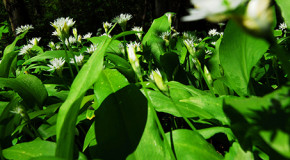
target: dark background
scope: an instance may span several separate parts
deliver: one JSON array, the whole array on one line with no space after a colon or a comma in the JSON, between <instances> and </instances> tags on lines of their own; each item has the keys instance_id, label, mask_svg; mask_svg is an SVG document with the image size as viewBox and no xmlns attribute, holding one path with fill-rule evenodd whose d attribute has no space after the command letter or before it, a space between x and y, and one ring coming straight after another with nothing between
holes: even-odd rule
<instances>
[{"instance_id":1,"label":"dark background","mask_svg":"<svg viewBox=\"0 0 290 160\"><path fill-rule=\"evenodd\" d=\"M52 22L59 17L72 17L76 22L74 27L78 28L78 33L83 35L90 31L95 35L100 27L102 29L102 22L106 21L110 22L113 18L121 13L129 13L133 15L133 19L128 22L128 29L134 26L142 26L146 32L154 19L159 17L168 11L177 13L173 25L179 32L191 30L192 31L196 30L201 31L201 30L206 31L213 27L217 29L217 25L207 22L203 20L194 22L181 22L180 17L188 14L187 9L193 7L188 0L105 0L107 1L101 0L1 0L0 11L0 22L7 21L11 32L2 37L1 48L5 42L9 44L14 38L13 32L19 25L32 24L35 29L30 33L29 37L35 37L39 36L48 41L54 28L50 26L50 22ZM114 32L119 32L118 29Z\"/></svg>"}]
</instances>

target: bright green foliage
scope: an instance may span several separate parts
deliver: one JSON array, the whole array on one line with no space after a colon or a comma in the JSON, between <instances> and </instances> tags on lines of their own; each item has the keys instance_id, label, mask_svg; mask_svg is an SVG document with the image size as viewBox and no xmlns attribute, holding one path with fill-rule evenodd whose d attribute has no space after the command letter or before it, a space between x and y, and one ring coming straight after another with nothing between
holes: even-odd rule
<instances>
[{"instance_id":1,"label":"bright green foliage","mask_svg":"<svg viewBox=\"0 0 290 160\"><path fill-rule=\"evenodd\" d=\"M290 8L290 3L289 1L281 0L275 0L279 7L280 7L282 14L283 17L288 27L290 26L290 12L288 10L289 6Z\"/></svg>"},{"instance_id":2,"label":"bright green foliage","mask_svg":"<svg viewBox=\"0 0 290 160\"><path fill-rule=\"evenodd\" d=\"M269 46L265 40L259 39L252 36L243 31L237 24L232 21L230 21L227 26L225 30L223 39L220 46L219 55L220 62L222 67L224 71L225 79L225 83L231 88L237 92L237 94L241 96L250 95L249 86L250 74L253 67L260 59L267 50Z\"/></svg>"},{"instance_id":3,"label":"bright green foliage","mask_svg":"<svg viewBox=\"0 0 290 160\"><path fill-rule=\"evenodd\" d=\"M39 140L34 140L34 141L23 143L21 143L7 149L3 150L3 156L8 159L16 159L29 160L32 158L42 156L52 156L55 154L56 144L52 142Z\"/></svg>"},{"instance_id":4,"label":"bright green foliage","mask_svg":"<svg viewBox=\"0 0 290 160\"><path fill-rule=\"evenodd\" d=\"M240 25L242 20L242 7L228 13L235 13L236 22L229 20L223 33L222 29L202 32L190 32L179 33L178 29L173 28L174 14L166 14L155 20L147 32L125 31L115 34L115 27L123 27L116 23L106 30L106 35L90 37L90 34L83 36L74 31L70 38L50 43L50 49L34 45L26 55L18 55L23 46L16 46L27 32L17 36L13 43L6 47L0 63L0 159L33 159L37 160L56 159L126 159L130 160L171 159L215 160L224 159L228 160L261 159L290 159L290 123L289 116L290 96L289 77L287 68L289 44L288 31L282 27L273 26L270 36L277 38L277 42L255 37L243 30ZM285 21L289 24L289 17L286 8L288 2L276 0L281 9ZM134 48L134 56L128 55L129 47ZM137 39L136 33L144 34L143 38ZM138 72L132 69L138 65ZM274 17L274 24L279 20ZM128 22L126 28L130 28Z\"/></svg>"}]
</instances>

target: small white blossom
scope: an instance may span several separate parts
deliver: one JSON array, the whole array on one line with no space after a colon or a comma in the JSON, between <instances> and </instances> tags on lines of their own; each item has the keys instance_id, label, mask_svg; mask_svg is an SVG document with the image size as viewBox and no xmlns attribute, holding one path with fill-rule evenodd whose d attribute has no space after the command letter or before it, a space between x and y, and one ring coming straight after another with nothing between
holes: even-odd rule
<instances>
[{"instance_id":1,"label":"small white blossom","mask_svg":"<svg viewBox=\"0 0 290 160\"><path fill-rule=\"evenodd\" d=\"M167 32L162 32L160 36L163 40L169 40L169 38L171 34L169 31L165 31Z\"/></svg>"},{"instance_id":2,"label":"small white blossom","mask_svg":"<svg viewBox=\"0 0 290 160\"><path fill-rule=\"evenodd\" d=\"M211 44L215 46L216 44L216 42L211 42Z\"/></svg>"},{"instance_id":3,"label":"small white blossom","mask_svg":"<svg viewBox=\"0 0 290 160\"><path fill-rule=\"evenodd\" d=\"M52 48L50 49L55 49L55 45L54 42L50 41L52 42L49 42L48 47Z\"/></svg>"},{"instance_id":4,"label":"small white blossom","mask_svg":"<svg viewBox=\"0 0 290 160\"><path fill-rule=\"evenodd\" d=\"M42 37L37 37L39 38L33 38L30 40L29 41L30 44L35 45L37 46L41 38Z\"/></svg>"},{"instance_id":5,"label":"small white blossom","mask_svg":"<svg viewBox=\"0 0 290 160\"><path fill-rule=\"evenodd\" d=\"M62 39L66 37L68 37L69 33L70 26L71 28L75 23L72 18L66 17L67 18L62 17L57 19L53 22L51 22L51 26L53 26L56 30L56 35L60 37ZM53 34L55 34L54 32Z\"/></svg>"},{"instance_id":6,"label":"small white blossom","mask_svg":"<svg viewBox=\"0 0 290 160\"><path fill-rule=\"evenodd\" d=\"M143 28L142 27L134 26L132 29L132 31L143 31Z\"/></svg>"},{"instance_id":7,"label":"small white blossom","mask_svg":"<svg viewBox=\"0 0 290 160\"><path fill-rule=\"evenodd\" d=\"M33 46L32 44L26 44L28 45L24 45L20 50L19 55L24 55L29 53Z\"/></svg>"},{"instance_id":8,"label":"small white blossom","mask_svg":"<svg viewBox=\"0 0 290 160\"><path fill-rule=\"evenodd\" d=\"M57 50L61 49L61 46L59 44L55 46Z\"/></svg>"},{"instance_id":9,"label":"small white blossom","mask_svg":"<svg viewBox=\"0 0 290 160\"><path fill-rule=\"evenodd\" d=\"M65 62L64 58L60 57L62 58L55 58L51 60L50 59L50 64L47 65L51 68L47 71L58 70L62 69L62 68Z\"/></svg>"},{"instance_id":10,"label":"small white blossom","mask_svg":"<svg viewBox=\"0 0 290 160\"><path fill-rule=\"evenodd\" d=\"M16 30L16 35L20 35L19 34L27 31L31 29L33 29L35 28L31 25L25 25L23 26L17 27Z\"/></svg>"},{"instance_id":11,"label":"small white blossom","mask_svg":"<svg viewBox=\"0 0 290 160\"><path fill-rule=\"evenodd\" d=\"M106 36L110 38L111 38L111 35L107 34L108 33L104 33L100 36Z\"/></svg>"},{"instance_id":12,"label":"small white blossom","mask_svg":"<svg viewBox=\"0 0 290 160\"><path fill-rule=\"evenodd\" d=\"M58 36L58 35L57 31L53 31L55 32L52 32L52 36Z\"/></svg>"},{"instance_id":13,"label":"small white blossom","mask_svg":"<svg viewBox=\"0 0 290 160\"><path fill-rule=\"evenodd\" d=\"M214 36L219 35L219 32L217 32L217 29L211 29L210 31L209 29L208 35L210 36Z\"/></svg>"},{"instance_id":14,"label":"small white blossom","mask_svg":"<svg viewBox=\"0 0 290 160\"><path fill-rule=\"evenodd\" d=\"M103 22L103 27L106 33L108 33L108 30L113 26L112 23L110 23L106 21L107 22Z\"/></svg>"},{"instance_id":15,"label":"small white blossom","mask_svg":"<svg viewBox=\"0 0 290 160\"><path fill-rule=\"evenodd\" d=\"M125 49L123 44L121 42L118 47L119 47L120 51L124 54L125 54Z\"/></svg>"},{"instance_id":16,"label":"small white blossom","mask_svg":"<svg viewBox=\"0 0 290 160\"><path fill-rule=\"evenodd\" d=\"M75 59L78 66L81 66L83 62L84 58L84 57L81 53L79 56L75 55ZM70 61L70 63L75 63L73 58L71 58Z\"/></svg>"},{"instance_id":17,"label":"small white blossom","mask_svg":"<svg viewBox=\"0 0 290 160\"><path fill-rule=\"evenodd\" d=\"M69 43L72 44L76 43L77 41L75 37L70 36L69 39Z\"/></svg>"},{"instance_id":18,"label":"small white blossom","mask_svg":"<svg viewBox=\"0 0 290 160\"><path fill-rule=\"evenodd\" d=\"M97 49L97 45L95 45L91 44L89 48L87 48L87 52L90 54L95 53L93 52Z\"/></svg>"},{"instance_id":19,"label":"small white blossom","mask_svg":"<svg viewBox=\"0 0 290 160\"><path fill-rule=\"evenodd\" d=\"M197 39L197 37L191 33L189 32L183 32L183 39L188 39L194 41L198 40Z\"/></svg>"},{"instance_id":20,"label":"small white blossom","mask_svg":"<svg viewBox=\"0 0 290 160\"><path fill-rule=\"evenodd\" d=\"M194 48L195 46L194 45L194 41L189 39L185 39L187 40L184 40L184 42L186 46Z\"/></svg>"},{"instance_id":21,"label":"small white blossom","mask_svg":"<svg viewBox=\"0 0 290 160\"><path fill-rule=\"evenodd\" d=\"M160 69L155 69L157 70L152 71L149 77L149 80L154 82L158 88L162 91L168 91L168 86L165 84L161 74L159 70Z\"/></svg>"},{"instance_id":22,"label":"small white blossom","mask_svg":"<svg viewBox=\"0 0 290 160\"><path fill-rule=\"evenodd\" d=\"M172 21L172 18L174 15L175 14L169 12L165 14L168 18L168 21L171 25Z\"/></svg>"},{"instance_id":23,"label":"small white blossom","mask_svg":"<svg viewBox=\"0 0 290 160\"><path fill-rule=\"evenodd\" d=\"M25 115L23 108L20 106L15 107L13 110L12 110L9 112L20 115L22 117L26 116Z\"/></svg>"},{"instance_id":24,"label":"small white blossom","mask_svg":"<svg viewBox=\"0 0 290 160\"><path fill-rule=\"evenodd\" d=\"M206 50L205 54L206 52L206 54L211 55L212 53L212 51L210 50Z\"/></svg>"},{"instance_id":25,"label":"small white blossom","mask_svg":"<svg viewBox=\"0 0 290 160\"><path fill-rule=\"evenodd\" d=\"M92 33L89 32L83 36L83 39L87 39L91 38L92 34Z\"/></svg>"},{"instance_id":26,"label":"small white blossom","mask_svg":"<svg viewBox=\"0 0 290 160\"><path fill-rule=\"evenodd\" d=\"M281 23L280 22L279 29L282 30L286 30L287 28L287 26L285 22Z\"/></svg>"},{"instance_id":27,"label":"small white blossom","mask_svg":"<svg viewBox=\"0 0 290 160\"><path fill-rule=\"evenodd\" d=\"M122 14L124 13L121 14L113 19L113 22L116 23L121 24L125 22L125 23L131 19L132 19L132 15L130 14Z\"/></svg>"}]
</instances>

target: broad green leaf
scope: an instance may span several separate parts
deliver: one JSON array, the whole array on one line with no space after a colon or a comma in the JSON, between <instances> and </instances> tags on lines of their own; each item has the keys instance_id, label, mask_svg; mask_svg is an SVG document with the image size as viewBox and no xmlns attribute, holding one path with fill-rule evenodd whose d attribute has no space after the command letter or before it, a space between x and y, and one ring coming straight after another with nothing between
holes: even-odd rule
<instances>
[{"instance_id":1,"label":"broad green leaf","mask_svg":"<svg viewBox=\"0 0 290 160\"><path fill-rule=\"evenodd\" d=\"M207 112L196 106L192 105L188 103L178 101L189 97L184 94L189 94L182 90L176 90L173 92L170 89L170 93L176 93L175 94L176 96L180 96L179 98L174 96L175 100L172 99L165 95L159 91L152 91L148 90L148 95L150 100L156 111L168 113L178 117L199 117L203 119L209 119L214 118L211 114ZM177 106L179 109L182 113L178 112ZM181 96L186 96L184 97Z\"/></svg>"},{"instance_id":2,"label":"broad green leaf","mask_svg":"<svg viewBox=\"0 0 290 160\"><path fill-rule=\"evenodd\" d=\"M166 133L166 136L169 141L172 139L173 146L178 160L185 160L189 159L194 160L207 160L205 159L212 160L219 160L223 159L223 157L215 151L215 150L198 132L184 129L173 130L172 134L170 133Z\"/></svg>"},{"instance_id":3,"label":"broad green leaf","mask_svg":"<svg viewBox=\"0 0 290 160\"><path fill-rule=\"evenodd\" d=\"M7 78L9 74L10 68L13 61L17 55L17 52L13 51L11 52L2 58L2 60L0 64L0 77L2 77Z\"/></svg>"},{"instance_id":4,"label":"broad green leaf","mask_svg":"<svg viewBox=\"0 0 290 160\"><path fill-rule=\"evenodd\" d=\"M118 71L119 71L125 76L130 79L134 79L135 77L135 73L132 68L129 62L121 57L117 55L108 53L105 56L105 58L109 60L115 65L116 69L118 69Z\"/></svg>"},{"instance_id":5,"label":"broad green leaf","mask_svg":"<svg viewBox=\"0 0 290 160\"><path fill-rule=\"evenodd\" d=\"M19 101L21 101L21 99L19 96L15 96L4 109L0 116L0 143L2 148L7 147L9 147L11 144L12 138L11 136L14 131L20 123L21 121L21 117L11 112L12 111L21 104L19 104Z\"/></svg>"},{"instance_id":6,"label":"broad green leaf","mask_svg":"<svg viewBox=\"0 0 290 160\"><path fill-rule=\"evenodd\" d=\"M26 103L31 105L36 104L41 105L47 97L47 92L44 86L41 81L36 76L24 74L22 74L16 78L0 78L0 88L2 87L6 87L11 88L15 91L24 99Z\"/></svg>"},{"instance_id":7,"label":"broad green leaf","mask_svg":"<svg viewBox=\"0 0 290 160\"><path fill-rule=\"evenodd\" d=\"M164 54L165 52L164 47L164 43L163 39L159 37L163 31L164 32L165 32L169 30L171 26L166 15L163 15L163 16L159 18L154 20L151 26L148 31L145 35L142 41L143 47L144 45L144 50L148 50L152 53L154 57L157 61L159 64L160 60L160 56Z\"/></svg>"},{"instance_id":8,"label":"broad green leaf","mask_svg":"<svg viewBox=\"0 0 290 160\"><path fill-rule=\"evenodd\" d=\"M279 7L280 7L282 15L286 23L287 27L288 29L290 25L290 14L289 10L290 6L290 1L286 0L275 0Z\"/></svg>"},{"instance_id":9,"label":"broad green leaf","mask_svg":"<svg viewBox=\"0 0 290 160\"><path fill-rule=\"evenodd\" d=\"M42 156L38 157L29 159L30 160L63 160L65 159L55 157L53 156Z\"/></svg>"},{"instance_id":10,"label":"broad green leaf","mask_svg":"<svg viewBox=\"0 0 290 160\"><path fill-rule=\"evenodd\" d=\"M56 87L60 87L59 85L53 84L45 84L45 87L48 93L48 96L53 96L58 98L63 101L65 101L68 95L69 91L65 90L58 91L56 88Z\"/></svg>"},{"instance_id":11,"label":"broad green leaf","mask_svg":"<svg viewBox=\"0 0 290 160\"><path fill-rule=\"evenodd\" d=\"M217 98L213 96L205 95L199 95L201 96L196 96L185 99L180 100L180 102L184 102L190 104L199 108L211 115L212 115L212 117L220 121L224 124L229 124L229 122L226 116L223 111L222 106L222 98Z\"/></svg>"},{"instance_id":12,"label":"broad green leaf","mask_svg":"<svg viewBox=\"0 0 290 160\"><path fill-rule=\"evenodd\" d=\"M126 31L119 33L119 34L114 36L114 37L112 38L117 39L121 37L124 37L125 36L134 34L139 33L145 33L142 31Z\"/></svg>"},{"instance_id":13,"label":"broad green leaf","mask_svg":"<svg viewBox=\"0 0 290 160\"><path fill-rule=\"evenodd\" d=\"M0 64L0 77L4 77L7 78L9 74L9 72L11 69L12 62L15 63L16 63L15 59L17 55L18 52L15 52L14 49L17 42L25 36L27 32L25 32L20 35L16 37L12 44L9 45L5 48L4 53L2 58L2 62Z\"/></svg>"},{"instance_id":14,"label":"broad green leaf","mask_svg":"<svg viewBox=\"0 0 290 160\"><path fill-rule=\"evenodd\" d=\"M60 108L59 110L57 122L57 128L56 132L57 138L57 143L56 156L67 159L72 159L73 153L74 136L75 128L77 117L79 110L81 101L83 97L86 92L95 82L98 78L102 70L103 66L103 60L105 52L111 41L111 39L105 37L98 45L97 49L91 56L88 61L84 65L76 77L72 84L71 89L68 96L66 100Z\"/></svg>"},{"instance_id":15,"label":"broad green leaf","mask_svg":"<svg viewBox=\"0 0 290 160\"><path fill-rule=\"evenodd\" d=\"M120 48L120 45L124 45L119 41L117 40L113 40L110 44L108 48L107 49L107 53L110 53L120 55L122 54L122 52Z\"/></svg>"},{"instance_id":16,"label":"broad green leaf","mask_svg":"<svg viewBox=\"0 0 290 160\"><path fill-rule=\"evenodd\" d=\"M230 20L224 32L224 36L221 43L220 47L219 54L220 61L224 71L225 79L226 84L232 89L240 96L250 95L248 87L250 78L250 74L252 69L260 59L266 51L270 45L266 41L254 37L248 34L241 29L237 24Z\"/></svg>"},{"instance_id":17,"label":"broad green leaf","mask_svg":"<svg viewBox=\"0 0 290 160\"><path fill-rule=\"evenodd\" d=\"M153 112L149 106L148 109L148 113L147 120L144 132L138 145L135 151L126 158L128 160L146 160L151 159L160 160L171 159L170 157L169 150L172 148L166 148L166 146L163 141L159 131L156 123L154 119Z\"/></svg>"},{"instance_id":18,"label":"broad green leaf","mask_svg":"<svg viewBox=\"0 0 290 160\"><path fill-rule=\"evenodd\" d=\"M29 64L33 62L43 61L47 59L51 59L56 58L66 57L65 52L67 51L63 50L58 50L54 51L47 51L43 53L29 59L22 64L25 65ZM73 57L69 54L68 55L69 57Z\"/></svg>"},{"instance_id":19,"label":"broad green leaf","mask_svg":"<svg viewBox=\"0 0 290 160\"><path fill-rule=\"evenodd\" d=\"M33 140L35 141L21 143L17 144L16 145L9 148L3 150L3 156L7 159L14 159L28 160L35 157L44 156L54 156L56 148L56 144L53 142L46 141L40 140Z\"/></svg>"},{"instance_id":20,"label":"broad green leaf","mask_svg":"<svg viewBox=\"0 0 290 160\"><path fill-rule=\"evenodd\" d=\"M215 135L215 134L220 133L225 133L223 134L227 135L229 141L233 141L231 140L235 139L234 135L231 130L230 128L222 127L211 127L209 128L199 129L198 131L200 135L201 135L206 139L208 139Z\"/></svg>"},{"instance_id":21,"label":"broad green leaf","mask_svg":"<svg viewBox=\"0 0 290 160\"><path fill-rule=\"evenodd\" d=\"M9 102L0 101L0 116L2 113L9 103Z\"/></svg>"},{"instance_id":22,"label":"broad green leaf","mask_svg":"<svg viewBox=\"0 0 290 160\"><path fill-rule=\"evenodd\" d=\"M245 152L241 147L238 142L234 142L230 148L229 152L225 154L225 160L254 160L254 157L252 152L251 151L247 151Z\"/></svg>"},{"instance_id":23,"label":"broad green leaf","mask_svg":"<svg viewBox=\"0 0 290 160\"><path fill-rule=\"evenodd\" d=\"M97 143L96 144L95 129L95 123L93 122L91 126L87 132L85 138L83 146L83 151L82 149L83 153L89 145L96 145Z\"/></svg>"},{"instance_id":24,"label":"broad green leaf","mask_svg":"<svg viewBox=\"0 0 290 160\"><path fill-rule=\"evenodd\" d=\"M36 111L32 112L31 111L28 115L30 119L30 120L35 118L41 115L45 115L54 113L59 107L60 107L61 103L55 103L57 104L53 104L51 105L46 107L46 109Z\"/></svg>"},{"instance_id":25,"label":"broad green leaf","mask_svg":"<svg viewBox=\"0 0 290 160\"><path fill-rule=\"evenodd\" d=\"M95 113L95 133L97 144L95 151L96 155L96 158L111 159L124 159L130 154L135 151L139 143L144 130L147 118L147 102L144 96L135 85L129 85L125 77L116 70L107 69L102 72L99 78L95 84L94 89L97 101L100 106Z\"/></svg>"},{"instance_id":26,"label":"broad green leaf","mask_svg":"<svg viewBox=\"0 0 290 160\"><path fill-rule=\"evenodd\" d=\"M266 143L272 147L272 148L285 157L288 157L286 158L290 159L290 138L289 133L286 133L280 130L278 130L273 139L273 134L275 134L271 131L262 131L259 133L260 135Z\"/></svg>"}]
</instances>

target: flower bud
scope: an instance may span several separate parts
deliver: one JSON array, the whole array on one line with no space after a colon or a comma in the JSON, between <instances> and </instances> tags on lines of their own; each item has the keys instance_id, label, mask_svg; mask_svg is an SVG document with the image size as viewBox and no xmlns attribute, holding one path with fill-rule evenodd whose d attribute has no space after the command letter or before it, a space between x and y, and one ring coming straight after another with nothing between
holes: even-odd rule
<instances>
[{"instance_id":1,"label":"flower bud","mask_svg":"<svg viewBox=\"0 0 290 160\"><path fill-rule=\"evenodd\" d=\"M168 87L164 82L161 74L159 70L157 68L156 70L151 72L150 77L151 80L154 81L154 82L158 88L162 91L166 92L168 91Z\"/></svg>"}]
</instances>

